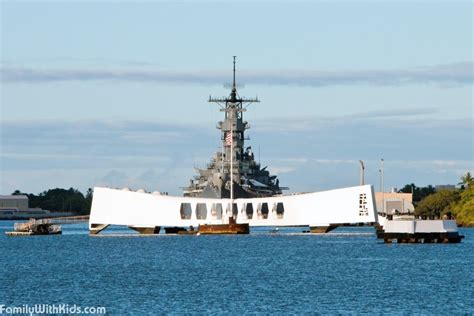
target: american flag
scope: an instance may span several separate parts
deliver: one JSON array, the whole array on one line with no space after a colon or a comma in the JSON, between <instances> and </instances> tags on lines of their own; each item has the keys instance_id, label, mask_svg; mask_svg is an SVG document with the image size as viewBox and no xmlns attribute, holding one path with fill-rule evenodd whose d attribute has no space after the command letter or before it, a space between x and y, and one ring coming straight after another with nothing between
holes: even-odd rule
<instances>
[{"instance_id":1,"label":"american flag","mask_svg":"<svg viewBox=\"0 0 474 316\"><path fill-rule=\"evenodd\" d=\"M227 146L231 146L232 144L233 134L232 132L228 132L225 138L225 145Z\"/></svg>"}]
</instances>

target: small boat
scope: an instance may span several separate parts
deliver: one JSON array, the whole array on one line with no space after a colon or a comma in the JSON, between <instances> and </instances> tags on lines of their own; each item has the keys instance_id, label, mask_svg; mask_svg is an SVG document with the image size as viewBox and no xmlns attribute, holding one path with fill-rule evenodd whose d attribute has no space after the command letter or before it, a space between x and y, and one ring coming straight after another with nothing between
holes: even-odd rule
<instances>
[{"instance_id":1,"label":"small boat","mask_svg":"<svg viewBox=\"0 0 474 316\"><path fill-rule=\"evenodd\" d=\"M46 220L41 220L31 219L25 223L14 223L14 231L4 233L9 236L20 236L41 235L53 235L62 234L62 230L60 225L56 225L52 224Z\"/></svg>"}]
</instances>

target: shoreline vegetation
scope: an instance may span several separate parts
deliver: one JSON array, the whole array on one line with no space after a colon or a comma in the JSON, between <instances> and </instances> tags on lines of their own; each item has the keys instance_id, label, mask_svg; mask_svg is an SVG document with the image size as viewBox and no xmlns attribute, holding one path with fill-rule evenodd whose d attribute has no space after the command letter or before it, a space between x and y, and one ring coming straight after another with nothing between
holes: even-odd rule
<instances>
[{"instance_id":1,"label":"shoreline vegetation","mask_svg":"<svg viewBox=\"0 0 474 316\"><path fill-rule=\"evenodd\" d=\"M458 186L451 189L443 189L437 190L431 185L424 187L418 187L413 183L405 185L398 193L413 193L413 203L415 207L415 216L423 218L431 218L436 219L451 218L456 219L458 226L463 227L474 227L474 179L469 171L461 177L461 181ZM29 208L39 208L55 212L69 211L79 215L89 215L92 202L93 192L90 187L85 194L72 187L68 189L55 188L45 191L38 194L24 193L19 190L15 190L11 195L27 195L29 200Z\"/></svg>"},{"instance_id":2,"label":"shoreline vegetation","mask_svg":"<svg viewBox=\"0 0 474 316\"><path fill-rule=\"evenodd\" d=\"M405 185L399 192L408 193L413 193L413 203L415 207L415 216L424 218L443 219L451 218L456 220L459 227L474 227L474 179L469 171L462 176L457 188L436 190L432 185L422 188L416 187L413 183Z\"/></svg>"},{"instance_id":3,"label":"shoreline vegetation","mask_svg":"<svg viewBox=\"0 0 474 316\"><path fill-rule=\"evenodd\" d=\"M81 193L79 190L72 188L67 189L57 188L44 191L38 194L28 193L24 193L19 190L15 190L11 195L24 195L28 196L29 204L29 208L39 208L53 212L71 212L80 215L89 215L91 207L93 192L91 188L88 189L85 194Z\"/></svg>"}]
</instances>

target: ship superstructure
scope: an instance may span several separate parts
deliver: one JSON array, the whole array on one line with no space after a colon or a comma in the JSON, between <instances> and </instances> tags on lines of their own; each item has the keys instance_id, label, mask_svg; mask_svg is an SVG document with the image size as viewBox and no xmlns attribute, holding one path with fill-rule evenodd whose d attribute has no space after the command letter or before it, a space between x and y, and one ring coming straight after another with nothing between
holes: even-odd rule
<instances>
[{"instance_id":1,"label":"ship superstructure","mask_svg":"<svg viewBox=\"0 0 474 316\"><path fill-rule=\"evenodd\" d=\"M229 97L215 98L210 96L208 101L220 105L220 111L224 112L224 120L218 122L217 127L221 133L222 151L215 153L207 167L203 169L197 169L198 175L191 179L188 187L184 188L184 196L193 197L220 198L229 198L232 187L234 198L269 197L282 194L282 190L289 189L280 186L276 175L271 175L268 170L256 161L251 146L245 146L245 141L250 139L245 134L246 130L250 128L249 122L244 121L243 115L250 104L260 102L257 98L246 98L238 95L235 77L236 73L235 67L236 61L234 55L233 66L233 81Z\"/></svg>"}]
</instances>

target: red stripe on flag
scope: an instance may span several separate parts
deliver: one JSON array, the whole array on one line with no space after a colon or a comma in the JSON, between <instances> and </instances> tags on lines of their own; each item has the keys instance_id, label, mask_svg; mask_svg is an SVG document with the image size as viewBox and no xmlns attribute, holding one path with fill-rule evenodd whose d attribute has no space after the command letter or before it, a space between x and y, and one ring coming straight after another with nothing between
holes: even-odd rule
<instances>
[{"instance_id":1,"label":"red stripe on flag","mask_svg":"<svg viewBox=\"0 0 474 316\"><path fill-rule=\"evenodd\" d=\"M233 135L232 132L228 132L225 138L225 143L227 146L231 146L232 142Z\"/></svg>"}]
</instances>

